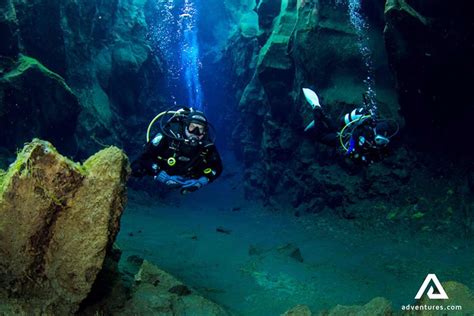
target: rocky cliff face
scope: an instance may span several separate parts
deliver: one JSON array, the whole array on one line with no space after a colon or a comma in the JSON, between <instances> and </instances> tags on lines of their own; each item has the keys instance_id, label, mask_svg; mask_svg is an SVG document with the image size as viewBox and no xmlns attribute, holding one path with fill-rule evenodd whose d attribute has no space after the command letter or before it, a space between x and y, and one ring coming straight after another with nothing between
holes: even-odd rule
<instances>
[{"instance_id":1,"label":"rocky cliff face","mask_svg":"<svg viewBox=\"0 0 474 316\"><path fill-rule=\"evenodd\" d=\"M6 61L2 62L2 74L8 72L11 64L20 63L18 52L38 61L49 74L54 73L55 78L67 84L53 89L48 81L30 77L30 73L23 73L22 85L17 85L12 97L10 81L0 87L0 119L8 120L12 130L26 130L30 123L27 113L34 113L30 116L42 117L61 134L67 144L75 134L79 146L61 147L64 142L59 142L60 149L69 154L89 155L106 143L133 146L141 137L134 138L129 136L141 132L148 118L145 114L155 102L159 92L161 67L148 44L144 8L147 1L62 1L48 0L24 1L8 0L1 3L2 15L0 19L0 33L2 37L0 53ZM29 132L20 133L7 144L9 150L13 150L34 135L54 140L49 133L41 132L46 128L42 122L37 122L41 126ZM68 117L56 115L57 111L46 111L46 108L62 108L65 103L69 104ZM9 115L14 107L21 108L22 116ZM55 125L62 118L69 126ZM10 78L2 78L3 83ZM128 128L128 133L123 132Z\"/></svg>"},{"instance_id":2,"label":"rocky cliff face","mask_svg":"<svg viewBox=\"0 0 474 316\"><path fill-rule=\"evenodd\" d=\"M302 131L310 115L310 108L302 102L301 87L315 87L322 98L327 112L337 117L354 106L362 103L361 98L365 88L363 82L366 71L357 43L358 39L354 29L350 24L344 7L338 7L333 3L325 3L317 1L289 1L281 1L279 6L271 1L260 1L257 11L262 18L260 22L261 29L265 30L258 39L262 45L257 58L256 71L244 91L240 100L239 109L243 112L241 125L236 130L235 137L243 141L242 153L247 170L247 185L264 187L258 194L264 197L280 191L294 179L302 178L298 173L314 162L314 157L318 151L321 159L328 158L327 150L309 142ZM398 105L384 80L379 86L385 93L381 93L379 97L381 112L396 115ZM376 64L383 68L387 63L383 61L383 54L374 47L374 57L382 60Z\"/></svg>"},{"instance_id":3,"label":"rocky cliff face","mask_svg":"<svg viewBox=\"0 0 474 316\"><path fill-rule=\"evenodd\" d=\"M430 210L456 208L468 210L471 200L462 205L451 202L457 198L461 201L474 189L473 165L465 162L462 168L470 170L467 181L460 168L440 160L414 151L422 143L444 150L442 157L448 152L469 152L469 119L472 115L472 97L468 86L472 73L471 21L465 17L463 6L411 0L388 0L385 7L381 1L362 1L362 7L370 26L367 30L380 115L408 122L398 142L394 142L395 153L382 163L367 169L351 165L333 150L312 141L302 131L312 112L301 95L301 87L315 88L327 113L334 119L362 103L367 67L358 45L360 36L349 22L346 1L289 0L229 1L208 1L209 7L223 9L227 17L223 25L216 16L209 17L205 38L202 78L211 78L202 84L210 109L210 118L219 127L221 144L229 144L231 128L234 147L244 162L248 196L261 198L273 206L283 203L300 212L330 209L351 219L363 203L394 211L386 215L392 218L426 218L417 211L419 204ZM8 127L0 138L8 149L0 148L0 159L33 136L41 136L57 141L66 153L85 155L111 142L135 150L143 138L143 130L160 100L162 65L158 52L150 50L147 39L148 22L154 17L149 8L157 3L143 0L101 2L40 0L30 1L9 0L1 2L0 31L2 37L0 71L0 124ZM430 179L439 179L438 184L426 190L419 183L429 184ZM397 90L388 70L389 63L395 77ZM443 202L430 207L424 200ZM225 46L222 53L215 47Z\"/></svg>"},{"instance_id":4,"label":"rocky cliff face","mask_svg":"<svg viewBox=\"0 0 474 316\"><path fill-rule=\"evenodd\" d=\"M91 157L81 166L61 156L50 143L38 140L34 140L25 147L9 170L0 174L0 310L16 314L71 314L77 311L80 304L89 293L98 273L102 268L105 256L111 247L119 228L119 221L126 199L125 183L129 172L128 161L125 155L119 149L112 147L105 149Z\"/></svg>"},{"instance_id":5,"label":"rocky cliff face","mask_svg":"<svg viewBox=\"0 0 474 316\"><path fill-rule=\"evenodd\" d=\"M0 137L0 143L7 148L11 149L22 143L39 135L61 144L61 149L69 153L73 153L77 146L74 136L77 122L81 107L78 99L70 87L61 76L51 71L37 60L26 56L21 55L16 61L9 58L0 57L2 62L0 66L1 73L0 80L0 123L2 130Z\"/></svg>"},{"instance_id":6,"label":"rocky cliff face","mask_svg":"<svg viewBox=\"0 0 474 316\"><path fill-rule=\"evenodd\" d=\"M426 10L432 6L418 2L411 7L404 1L387 1L386 7L376 1L363 1L363 9L370 28L366 29L368 47L372 53L372 73L375 77L375 89L380 116L395 118L403 127L405 117L410 125L393 144L393 152L381 163L366 168L352 164L335 151L317 143L303 133L303 127L311 120L310 108L305 102L301 93L301 87L310 87L317 91L326 112L334 119L362 104L362 94L366 88L364 81L367 74L367 65L358 45L360 38L350 21L345 2L301 1L284 1L278 2L261 0L256 8L259 18L261 34L255 38L260 42L255 69L240 98L241 121L233 133L245 166L245 183L248 197L264 199L270 206L296 209L295 215L310 212L329 210L349 219L360 218L371 220L413 224L417 229L442 231L453 222L471 223L472 219L465 210L473 206L463 169L469 169L468 162L456 167L444 159L447 155L434 156L420 153L412 145L425 123L434 128L432 115L437 115L436 104L427 100L428 95L439 95L432 89L421 94L426 96L424 104L430 104L431 109L416 107L415 101L419 96L408 101L406 95L418 90L415 85L433 82L427 72L442 71L433 64L420 63L414 56L424 56L429 59L416 42L424 33L414 32L410 25L417 25L423 30L427 21L414 7ZM450 55L439 52L438 61L451 59ZM460 113L464 113L472 102L462 102ZM469 34L458 27L449 34ZM390 74L391 68L399 85L397 90ZM234 55L241 54L242 46L235 49ZM398 95L403 115L399 115ZM473 224L463 224L468 232ZM421 75L418 66L424 69ZM428 119L423 114L429 111Z\"/></svg>"}]
</instances>

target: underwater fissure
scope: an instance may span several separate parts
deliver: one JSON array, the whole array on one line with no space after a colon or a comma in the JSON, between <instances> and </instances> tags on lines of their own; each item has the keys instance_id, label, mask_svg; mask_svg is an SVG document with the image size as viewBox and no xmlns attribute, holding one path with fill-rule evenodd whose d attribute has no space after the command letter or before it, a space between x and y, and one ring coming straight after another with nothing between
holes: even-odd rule
<instances>
[{"instance_id":1,"label":"underwater fissure","mask_svg":"<svg viewBox=\"0 0 474 316\"><path fill-rule=\"evenodd\" d=\"M361 305L353 310L374 307L399 312L397 305L413 302L412 293L429 272L438 274L448 293L468 293L474 286L474 276L470 273L474 211L474 170L470 123L474 110L470 85L474 78L473 25L468 4L411 0L223 0L156 0L102 1L4 0L0 5L0 184L0 209L13 210L9 199L21 194L15 190L16 152L35 137L50 141L62 154L80 161L112 145L121 148L130 158L131 172L117 152L110 154L123 167L113 180L117 191L111 207L111 227L95 233L116 235L124 199L121 189L129 188L130 198L117 239L121 251L101 239L108 259L77 272L88 276L81 295L64 310L92 314L107 305L108 312L139 313L155 302L134 303L147 293L165 293L167 309L193 311L192 307L177 304L189 297L221 316L227 312L205 300L210 298L234 313L243 315L280 314L302 303L301 313L329 312L336 304ZM50 225L38 233L41 245L31 244L33 266L62 271L60 260L45 268L38 263L55 256L43 252L61 237L51 235L67 207L45 219ZM111 292L99 286L121 283L125 294L109 305L100 300ZM0 220L0 234L6 235L0 254L8 254L6 239L16 246L16 239L6 233L10 228ZM95 283L90 305L78 305ZM0 297L15 292L1 281ZM40 188L33 189L32 197L57 200L40 193ZM36 139L26 147L51 148ZM30 271L16 276L29 286ZM66 176L51 185L69 186ZM113 175L101 170L95 181ZM155 264L182 279L183 283L158 268ZM440 249L446 250L446 258L433 255ZM165 118L149 125L161 112ZM0 274L9 269L6 263L0 266ZM45 174L56 169L45 165ZM373 261L373 272L364 268ZM44 298L35 290L35 300ZM371 301L378 295L388 299ZM125 184L129 170L133 177ZM93 282L101 269L99 281Z\"/></svg>"}]
</instances>

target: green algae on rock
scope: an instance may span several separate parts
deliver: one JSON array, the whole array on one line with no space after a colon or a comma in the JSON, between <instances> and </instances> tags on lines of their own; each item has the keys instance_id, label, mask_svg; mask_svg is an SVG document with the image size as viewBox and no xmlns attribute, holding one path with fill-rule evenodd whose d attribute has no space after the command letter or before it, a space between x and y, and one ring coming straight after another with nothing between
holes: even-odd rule
<instances>
[{"instance_id":1,"label":"green algae on rock","mask_svg":"<svg viewBox=\"0 0 474 316\"><path fill-rule=\"evenodd\" d=\"M0 209L0 297L3 303L10 306L20 313L70 314L76 312L80 304L88 294L118 231L120 218L126 199L126 190L125 183L129 173L128 160L120 149L113 147L106 148L92 157L81 166L60 155L50 143L35 139L22 150L8 171L1 176Z\"/></svg>"}]
</instances>

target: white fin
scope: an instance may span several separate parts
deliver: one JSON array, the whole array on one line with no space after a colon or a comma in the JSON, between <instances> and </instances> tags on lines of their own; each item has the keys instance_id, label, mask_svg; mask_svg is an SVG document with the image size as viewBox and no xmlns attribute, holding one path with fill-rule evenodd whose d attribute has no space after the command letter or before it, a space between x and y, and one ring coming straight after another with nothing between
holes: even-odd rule
<instances>
[{"instance_id":1,"label":"white fin","mask_svg":"<svg viewBox=\"0 0 474 316\"><path fill-rule=\"evenodd\" d=\"M319 102L319 99L316 93L310 89L306 88L304 88L302 89L306 99L310 105L314 108L317 106L321 106Z\"/></svg>"}]
</instances>

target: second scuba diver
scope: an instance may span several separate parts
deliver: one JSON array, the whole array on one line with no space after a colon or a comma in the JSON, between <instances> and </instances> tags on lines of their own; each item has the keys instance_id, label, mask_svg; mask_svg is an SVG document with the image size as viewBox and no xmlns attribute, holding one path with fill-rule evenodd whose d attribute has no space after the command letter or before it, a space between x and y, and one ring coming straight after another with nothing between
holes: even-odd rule
<instances>
[{"instance_id":1,"label":"second scuba diver","mask_svg":"<svg viewBox=\"0 0 474 316\"><path fill-rule=\"evenodd\" d=\"M312 106L314 119L305 129L305 132L309 132L316 140L326 145L342 149L349 157L367 164L380 160L386 155L390 139L398 133L398 125L388 123L392 120L378 119L375 114L375 110L370 110L366 108L357 108L346 114L336 123L328 118L325 114L320 104L317 94L313 91L303 87L303 92L308 103Z\"/></svg>"},{"instance_id":2,"label":"second scuba diver","mask_svg":"<svg viewBox=\"0 0 474 316\"><path fill-rule=\"evenodd\" d=\"M182 194L195 191L218 178L223 169L220 156L213 141L210 136L210 125L203 112L186 108L175 111L168 111L160 113L152 122L148 129L146 147L138 159L132 163L132 176L141 177L148 175L168 187L179 189ZM154 122L160 118L160 132L150 141L150 130ZM169 119L165 120L170 115Z\"/></svg>"}]
</instances>

